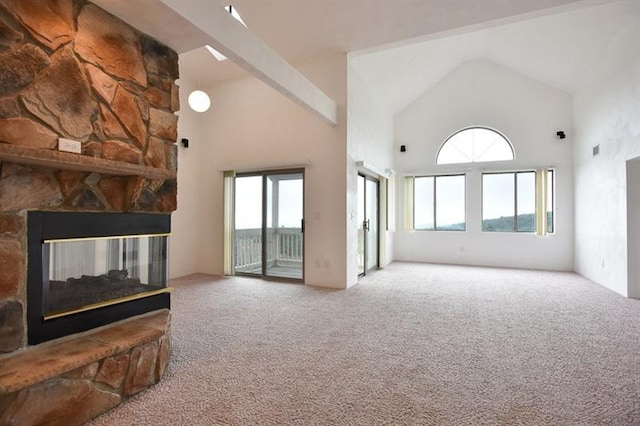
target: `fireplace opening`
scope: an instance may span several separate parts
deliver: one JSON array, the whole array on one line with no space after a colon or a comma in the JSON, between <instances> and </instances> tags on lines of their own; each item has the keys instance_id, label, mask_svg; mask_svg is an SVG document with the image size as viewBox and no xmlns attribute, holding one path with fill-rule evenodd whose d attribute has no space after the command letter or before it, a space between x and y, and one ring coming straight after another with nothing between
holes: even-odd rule
<instances>
[{"instance_id":1,"label":"fireplace opening","mask_svg":"<svg viewBox=\"0 0 640 426\"><path fill-rule=\"evenodd\" d=\"M57 212L28 212L28 266L27 305L28 335L29 344L35 344L104 325L122 319L159 309L169 308L168 267L168 251L170 227L170 216L158 214L137 214Z\"/></svg>"},{"instance_id":2,"label":"fireplace opening","mask_svg":"<svg viewBox=\"0 0 640 426\"><path fill-rule=\"evenodd\" d=\"M43 246L43 315L46 320L142 297L164 290L168 281L166 264L168 236L164 234L138 236L119 236L92 238L45 240Z\"/></svg>"}]
</instances>

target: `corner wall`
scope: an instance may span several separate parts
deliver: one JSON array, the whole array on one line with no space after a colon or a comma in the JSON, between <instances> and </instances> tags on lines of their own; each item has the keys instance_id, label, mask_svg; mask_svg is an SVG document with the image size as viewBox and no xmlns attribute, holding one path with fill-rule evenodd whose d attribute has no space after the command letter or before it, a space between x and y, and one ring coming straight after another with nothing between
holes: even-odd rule
<instances>
[{"instance_id":1,"label":"corner wall","mask_svg":"<svg viewBox=\"0 0 640 426\"><path fill-rule=\"evenodd\" d=\"M182 241L192 258L175 258L172 267L181 273L223 274L223 171L228 170L244 171L305 166L305 284L337 288L346 288L346 222L345 218L346 96L346 59L344 55L336 55L329 58L300 66L299 70L339 104L339 124L334 128L252 76L205 89L212 99L211 109L184 126L181 116L180 138L193 132L199 136L187 150L181 149L179 158L181 171L188 169L187 176L180 175L179 201L173 224L175 236L172 242L172 251L178 250L176 240ZM189 91L183 84L182 92L188 95Z\"/></svg>"},{"instance_id":2,"label":"corner wall","mask_svg":"<svg viewBox=\"0 0 640 426\"><path fill-rule=\"evenodd\" d=\"M172 214L172 227L169 271L171 279L199 272L200 256L198 249L198 242L201 236L199 224L202 219L199 214L202 203L200 180L202 159L207 142L202 138L205 116L191 110L187 101L188 95L197 88L189 79L183 76L179 81L180 89L180 103L182 107L179 113L177 147L179 168L177 172L177 208ZM184 138L189 139L189 147L185 148L180 141Z\"/></svg>"},{"instance_id":3,"label":"corner wall","mask_svg":"<svg viewBox=\"0 0 640 426\"><path fill-rule=\"evenodd\" d=\"M466 231L404 231L404 195L403 180L400 176L397 183L397 202L395 244L395 256L397 260L537 269L573 270L573 176L571 130L572 125L571 98L569 94L485 60L479 60L462 64L395 117L395 145L405 144L408 152L402 153L395 147L395 168L399 175L422 175L456 173L466 173ZM481 231L482 209L482 171L508 171L539 168L552 166L556 171L556 232L544 237L520 233L490 233ZM503 132L514 144L515 161L435 166L436 158L440 146L453 132L468 126L487 126ZM558 130L566 130L569 137L560 141L555 135Z\"/></svg>"},{"instance_id":4,"label":"corner wall","mask_svg":"<svg viewBox=\"0 0 640 426\"><path fill-rule=\"evenodd\" d=\"M348 57L348 91L347 170L347 268L348 286L356 284L358 277L358 228L357 217L358 205L357 181L358 169L355 162L363 161L382 172L386 169L393 169L393 114L380 104L372 87L366 82L366 70L362 70L358 63L358 57ZM385 212L380 212L379 217L381 222L379 229L386 253L384 261L378 266L383 267L394 260L393 237L393 232L386 230Z\"/></svg>"},{"instance_id":5,"label":"corner wall","mask_svg":"<svg viewBox=\"0 0 640 426\"><path fill-rule=\"evenodd\" d=\"M577 93L574 99L574 115L576 134L574 154L575 172L575 270L582 275L624 296L639 297L638 283L628 281L627 224L627 190L638 191L637 186L629 187L627 181L627 161L640 155L640 53L637 47L637 41L640 37L640 10L634 18L630 13L626 18L635 19L634 31L618 38L618 44L612 45L609 53L618 57L601 59L612 64L609 73L597 80L587 89ZM592 149L599 144L599 155L593 156ZM637 264L640 258L628 260Z\"/></svg>"}]
</instances>

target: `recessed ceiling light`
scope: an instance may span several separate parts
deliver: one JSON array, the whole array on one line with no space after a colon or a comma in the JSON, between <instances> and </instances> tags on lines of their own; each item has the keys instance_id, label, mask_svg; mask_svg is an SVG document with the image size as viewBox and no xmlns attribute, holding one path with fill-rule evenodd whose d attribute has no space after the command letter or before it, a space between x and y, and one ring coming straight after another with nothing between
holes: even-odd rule
<instances>
[{"instance_id":1,"label":"recessed ceiling light","mask_svg":"<svg viewBox=\"0 0 640 426\"><path fill-rule=\"evenodd\" d=\"M242 19L236 8L231 5L227 5L229 6L225 6L225 10L226 10L237 20L243 25L247 28L247 26ZM212 47L208 45L206 45L207 50L219 61L223 61L227 59L227 58Z\"/></svg>"}]
</instances>

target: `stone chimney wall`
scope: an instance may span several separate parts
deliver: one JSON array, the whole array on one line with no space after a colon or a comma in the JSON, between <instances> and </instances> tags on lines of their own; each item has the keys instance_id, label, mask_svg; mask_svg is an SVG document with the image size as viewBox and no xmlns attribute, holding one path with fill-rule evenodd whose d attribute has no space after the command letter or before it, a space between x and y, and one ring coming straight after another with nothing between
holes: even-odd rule
<instances>
[{"instance_id":1,"label":"stone chimney wall","mask_svg":"<svg viewBox=\"0 0 640 426\"><path fill-rule=\"evenodd\" d=\"M25 346L26 266L26 210L100 211L169 213L176 209L177 125L179 105L178 88L174 82L178 77L178 57L175 51L145 35L86 0L0 0L0 150L0 212L0 353L12 352ZM81 142L82 154L67 154L75 157L69 167L61 166L57 150L59 137ZM36 153L37 161L9 161L1 153L10 151ZM48 158L58 160L55 166L49 166ZM130 173L134 169L152 173ZM117 172L120 164L124 173Z\"/></svg>"}]
</instances>

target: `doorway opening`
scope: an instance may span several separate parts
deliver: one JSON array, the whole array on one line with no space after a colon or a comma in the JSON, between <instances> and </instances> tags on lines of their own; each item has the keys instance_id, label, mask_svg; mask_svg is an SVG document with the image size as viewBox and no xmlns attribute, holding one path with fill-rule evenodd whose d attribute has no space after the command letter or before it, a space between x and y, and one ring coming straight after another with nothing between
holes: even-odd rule
<instances>
[{"instance_id":1,"label":"doorway opening","mask_svg":"<svg viewBox=\"0 0 640 426\"><path fill-rule=\"evenodd\" d=\"M239 275L248 275L299 281L304 280L304 222L303 218L304 204L304 170L285 170L236 174L234 182L234 203L233 216L234 220L233 255L233 273Z\"/></svg>"},{"instance_id":2,"label":"doorway opening","mask_svg":"<svg viewBox=\"0 0 640 426\"><path fill-rule=\"evenodd\" d=\"M358 222L358 273L360 276L365 275L379 266L379 203L378 199L379 195L379 184L378 180L362 174L358 174L357 188L358 198L358 206L357 210Z\"/></svg>"}]
</instances>

